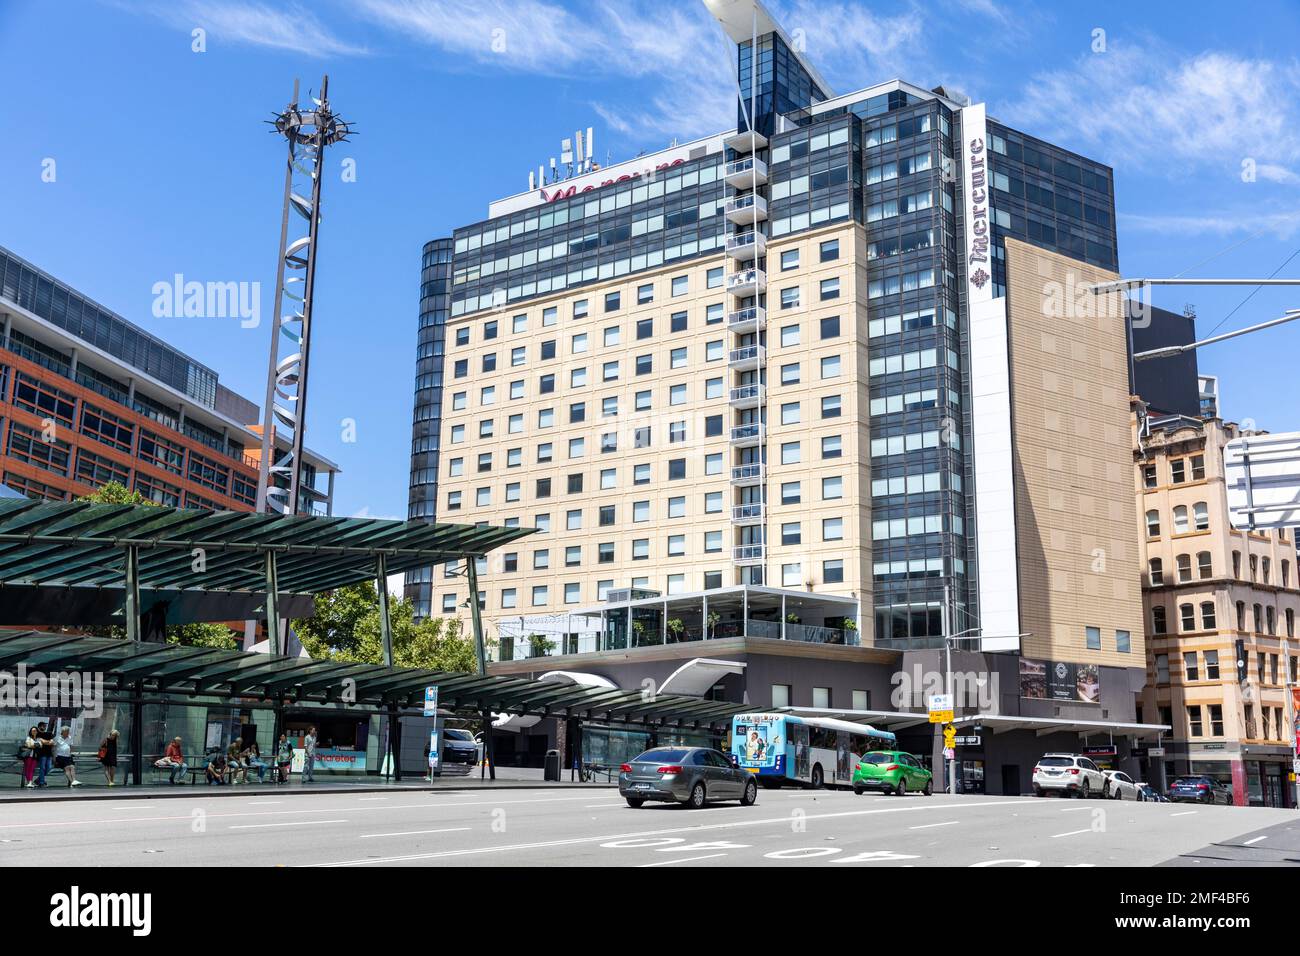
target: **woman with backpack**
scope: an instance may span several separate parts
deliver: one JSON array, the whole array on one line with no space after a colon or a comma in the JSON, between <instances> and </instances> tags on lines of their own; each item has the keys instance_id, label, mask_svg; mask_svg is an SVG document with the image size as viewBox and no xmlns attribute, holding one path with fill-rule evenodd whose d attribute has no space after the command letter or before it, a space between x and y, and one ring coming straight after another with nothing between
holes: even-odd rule
<instances>
[{"instance_id":1,"label":"woman with backpack","mask_svg":"<svg viewBox=\"0 0 1300 956\"><path fill-rule=\"evenodd\" d=\"M99 746L98 758L104 770L108 787L114 787L118 756L118 745L119 731L113 728Z\"/></svg>"},{"instance_id":2,"label":"woman with backpack","mask_svg":"<svg viewBox=\"0 0 1300 956\"><path fill-rule=\"evenodd\" d=\"M36 785L33 779L39 756L39 742L37 736L38 732L37 727L31 726L19 750L19 755L23 761L23 778L22 788L34 788Z\"/></svg>"}]
</instances>

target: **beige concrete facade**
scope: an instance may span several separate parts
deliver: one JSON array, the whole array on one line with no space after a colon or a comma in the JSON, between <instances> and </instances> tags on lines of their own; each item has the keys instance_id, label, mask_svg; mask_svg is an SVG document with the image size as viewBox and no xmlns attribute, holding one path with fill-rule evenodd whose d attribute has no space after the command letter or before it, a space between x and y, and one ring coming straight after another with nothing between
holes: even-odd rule
<instances>
[{"instance_id":1,"label":"beige concrete facade","mask_svg":"<svg viewBox=\"0 0 1300 956\"><path fill-rule=\"evenodd\" d=\"M1224 446L1241 433L1237 425L1219 420L1172 419L1155 423L1148 435L1141 435L1136 416L1133 424L1135 479L1143 541L1144 599L1148 636L1148 683L1142 697L1145 719L1173 724L1168 759L1172 773L1205 772L1222 777L1224 763L1271 764L1276 771L1285 770L1291 740L1285 684L1296 680L1300 649L1294 636L1300 601L1295 539L1290 532L1251 533L1233 529L1229 520L1223 462ZM1258 779L1258 767L1246 767L1247 797L1264 799L1265 784ZM1244 642L1245 681L1238 680L1236 641Z\"/></svg>"},{"instance_id":2,"label":"beige concrete facade","mask_svg":"<svg viewBox=\"0 0 1300 956\"><path fill-rule=\"evenodd\" d=\"M733 368L733 352L756 341L731 329L727 316L742 307L722 283L737 266L721 253L489 312L449 319L446 334L439 515L450 522L534 525L545 528L510 554L497 554L480 578L487 621L594 606L610 588L643 587L666 593L685 593L745 583L744 568L733 561L733 548L754 535L733 524L732 509L744 500L731 472L745 458L730 436L743 417L730 401L732 389L757 377L757 370ZM861 618L870 622L870 494L867 421L865 233L858 225L840 225L767 242L765 351L767 585L866 598ZM450 613L467 597L463 580L433 569L433 613ZM822 243L838 242L838 253L822 262ZM619 306L606 310L606 297L617 294ZM837 580L830 562L842 562L842 580ZM797 304L781 291L798 288Z\"/></svg>"},{"instance_id":3,"label":"beige concrete facade","mask_svg":"<svg viewBox=\"0 0 1300 956\"><path fill-rule=\"evenodd\" d=\"M1117 277L1113 273L1007 238L1008 324L1012 390L1013 464L1019 586L1022 652L1026 657L1141 669L1145 660L1138 548L1133 522L1125 321L1117 295L1097 296L1081 287Z\"/></svg>"}]
</instances>

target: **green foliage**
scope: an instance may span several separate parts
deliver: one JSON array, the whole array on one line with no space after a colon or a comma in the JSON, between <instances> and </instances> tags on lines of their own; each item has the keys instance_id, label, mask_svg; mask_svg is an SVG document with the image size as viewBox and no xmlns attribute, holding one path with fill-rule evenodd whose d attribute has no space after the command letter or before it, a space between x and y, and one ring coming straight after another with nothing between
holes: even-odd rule
<instances>
[{"instance_id":1,"label":"green foliage","mask_svg":"<svg viewBox=\"0 0 1300 956\"><path fill-rule=\"evenodd\" d=\"M137 491L131 490L114 481L110 481L90 495L80 497L76 500L108 504L147 505L155 505L155 503L147 499Z\"/></svg>"},{"instance_id":2,"label":"green foliage","mask_svg":"<svg viewBox=\"0 0 1300 956\"><path fill-rule=\"evenodd\" d=\"M342 587L316 598L316 614L311 618L292 621L292 626L312 658L358 663L381 663L383 658L377 591L371 582ZM394 663L399 666L425 668L457 672L471 672L477 668L477 660L472 642L463 637L460 619L434 618L415 622L413 605L403 599L390 597L389 608L392 621Z\"/></svg>"},{"instance_id":3,"label":"green foliage","mask_svg":"<svg viewBox=\"0 0 1300 956\"><path fill-rule=\"evenodd\" d=\"M166 626L166 642L170 644L218 649L238 650L241 646L237 636L226 624L203 622ZM79 629L92 636L103 637L126 640L126 628L121 625L96 625Z\"/></svg>"}]
</instances>

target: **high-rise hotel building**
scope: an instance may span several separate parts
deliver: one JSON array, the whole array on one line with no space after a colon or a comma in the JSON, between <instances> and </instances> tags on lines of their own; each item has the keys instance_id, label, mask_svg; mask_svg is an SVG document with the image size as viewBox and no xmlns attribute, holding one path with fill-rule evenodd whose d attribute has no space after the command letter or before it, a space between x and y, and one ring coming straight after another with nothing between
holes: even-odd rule
<instances>
[{"instance_id":1,"label":"high-rise hotel building","mask_svg":"<svg viewBox=\"0 0 1300 956\"><path fill-rule=\"evenodd\" d=\"M487 217L425 247L410 516L535 527L540 531L481 569L479 598L497 641L498 671L597 671L621 684L614 662L661 660L665 674L686 659L725 656L737 666L696 689L765 704L890 711L889 673L960 631L983 636L982 650L1116 670L1091 716L1133 717L1143 664L1141 604L1133 516L1124 303L1077 290L1117 269L1113 179L1108 167L1009 127L961 97L896 80L838 97L758 2L705 0L737 47L738 128L490 202ZM460 614L468 591L450 568L408 578L408 593L422 614ZM827 676L760 678L756 654L818 660Z\"/></svg>"}]
</instances>

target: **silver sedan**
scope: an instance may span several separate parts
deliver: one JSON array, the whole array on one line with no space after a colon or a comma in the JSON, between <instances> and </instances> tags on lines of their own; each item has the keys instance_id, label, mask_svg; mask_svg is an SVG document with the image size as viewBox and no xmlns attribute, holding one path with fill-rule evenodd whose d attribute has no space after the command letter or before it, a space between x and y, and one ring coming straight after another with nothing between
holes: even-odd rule
<instances>
[{"instance_id":1,"label":"silver sedan","mask_svg":"<svg viewBox=\"0 0 1300 956\"><path fill-rule=\"evenodd\" d=\"M631 807L638 808L648 801L673 802L700 809L709 800L738 800L744 806L754 805L757 795L757 783L752 775L732 765L728 758L718 751L709 748L689 747L659 747L645 752L622 766L619 778L619 792Z\"/></svg>"}]
</instances>

